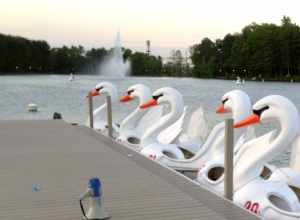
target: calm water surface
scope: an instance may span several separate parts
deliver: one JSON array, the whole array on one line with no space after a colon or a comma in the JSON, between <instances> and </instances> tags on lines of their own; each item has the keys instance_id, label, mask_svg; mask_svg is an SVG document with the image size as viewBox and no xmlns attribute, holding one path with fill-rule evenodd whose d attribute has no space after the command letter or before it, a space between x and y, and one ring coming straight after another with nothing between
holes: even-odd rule
<instances>
[{"instance_id":1,"label":"calm water surface","mask_svg":"<svg viewBox=\"0 0 300 220\"><path fill-rule=\"evenodd\" d=\"M50 119L55 111L62 113L64 119L69 122L77 122L82 124L86 122L87 114L87 108L86 95L88 91L101 81L107 80L116 84L119 90L120 96L130 86L137 83L144 83L154 90L166 86L170 86L179 90L184 95L185 104L189 106L189 112L200 106L204 108L210 128L225 118L215 114L215 109L224 93L233 89L241 89L248 93L251 98L253 103L259 99L267 95L274 94L284 95L293 101L299 110L300 108L300 84L296 83L266 82L247 82L242 86L236 85L233 81L215 80L207 80L184 78L138 78L132 77L120 79L116 78L105 78L93 75L87 75L77 76L75 81L69 83L67 75L27 75L25 76L0 76L0 89L1 93L0 106L0 120L19 119ZM114 113L114 117L119 121L135 107L136 102L119 106L121 110ZM39 113L27 113L26 108L29 102L35 102L40 108ZM288 154L285 154L273 161L277 164L286 164L288 159ZM258 126L258 133L268 129L269 125ZM95 106L99 105L104 101L103 97L97 97Z\"/></svg>"}]
</instances>

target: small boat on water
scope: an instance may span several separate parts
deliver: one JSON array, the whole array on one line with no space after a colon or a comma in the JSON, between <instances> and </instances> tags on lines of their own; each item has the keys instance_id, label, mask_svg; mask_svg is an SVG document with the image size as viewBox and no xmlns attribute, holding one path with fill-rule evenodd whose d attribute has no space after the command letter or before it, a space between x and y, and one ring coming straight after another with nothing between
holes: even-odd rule
<instances>
[{"instance_id":1,"label":"small boat on water","mask_svg":"<svg viewBox=\"0 0 300 220\"><path fill-rule=\"evenodd\" d=\"M38 107L37 104L33 103L29 103L27 107L28 112L37 112L38 111Z\"/></svg>"},{"instance_id":2,"label":"small boat on water","mask_svg":"<svg viewBox=\"0 0 300 220\"><path fill-rule=\"evenodd\" d=\"M68 80L71 82L75 80L75 77L73 73L71 72Z\"/></svg>"},{"instance_id":3,"label":"small boat on water","mask_svg":"<svg viewBox=\"0 0 300 220\"><path fill-rule=\"evenodd\" d=\"M238 75L236 80L236 82L235 80L236 85L241 85L245 84L245 79L241 79Z\"/></svg>"},{"instance_id":4,"label":"small boat on water","mask_svg":"<svg viewBox=\"0 0 300 220\"><path fill-rule=\"evenodd\" d=\"M236 82L235 80L236 85L241 85L242 83L242 81L240 77L238 75L236 80Z\"/></svg>"}]
</instances>

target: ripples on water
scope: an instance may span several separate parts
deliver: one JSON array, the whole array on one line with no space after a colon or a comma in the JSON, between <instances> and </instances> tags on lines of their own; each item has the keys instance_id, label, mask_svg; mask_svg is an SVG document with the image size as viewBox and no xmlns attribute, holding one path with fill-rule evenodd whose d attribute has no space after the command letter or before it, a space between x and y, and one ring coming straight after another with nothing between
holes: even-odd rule
<instances>
[{"instance_id":1,"label":"ripples on water","mask_svg":"<svg viewBox=\"0 0 300 220\"><path fill-rule=\"evenodd\" d=\"M185 104L189 106L189 113L201 105L204 108L210 129L218 122L223 120L225 116L216 115L215 110L223 94L233 89L241 89L248 93L251 98L253 103L264 96L272 94L284 95L293 101L299 110L300 108L300 84L296 83L268 82L247 82L242 86L236 85L233 81L217 80L208 80L185 78L137 78L133 77L123 78L105 78L98 76L84 75L76 76L75 81L69 83L67 75L28 75L24 76L0 76L0 89L1 93L0 106L0 120L15 119L51 119L54 111L62 113L64 119L69 122L78 122L82 124L86 123L87 113L86 94L92 88L99 82L106 80L110 81L116 84L119 90L120 96L130 86L137 83L144 83L154 90L166 86L170 86L179 90L184 97ZM134 108L137 102L133 102L126 104L122 104L122 111L114 112L114 117L120 120ZM29 102L35 102L40 108L39 113L27 113L26 108ZM287 164L289 154L285 154L275 160L274 163L279 164ZM259 133L269 130L272 125L264 125L256 127ZM95 99L95 106L99 105L105 100L102 96Z\"/></svg>"}]
</instances>

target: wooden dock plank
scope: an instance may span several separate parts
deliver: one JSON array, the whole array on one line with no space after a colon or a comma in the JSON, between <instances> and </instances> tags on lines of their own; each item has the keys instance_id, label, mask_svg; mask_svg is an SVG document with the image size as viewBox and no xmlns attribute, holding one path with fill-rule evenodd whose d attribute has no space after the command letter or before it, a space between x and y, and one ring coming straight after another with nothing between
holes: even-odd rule
<instances>
[{"instance_id":1,"label":"wooden dock plank","mask_svg":"<svg viewBox=\"0 0 300 220\"><path fill-rule=\"evenodd\" d=\"M0 121L0 202L0 219L9 220L36 220L81 219L81 214L78 202L78 197L86 188L88 179L93 176L99 176L103 183L105 208L113 219L144 219L210 219L253 220L257 218L248 212L235 206L230 202L223 199L193 183L181 175L170 170L152 161L125 147L118 144L88 128L71 126L62 121ZM31 189L35 184L41 189L36 192Z\"/></svg>"}]
</instances>

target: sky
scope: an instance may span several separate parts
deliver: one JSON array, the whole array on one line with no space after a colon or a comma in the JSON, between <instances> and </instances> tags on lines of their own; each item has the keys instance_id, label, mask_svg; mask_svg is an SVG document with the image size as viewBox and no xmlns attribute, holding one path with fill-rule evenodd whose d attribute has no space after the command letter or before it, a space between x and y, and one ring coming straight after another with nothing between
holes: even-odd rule
<instances>
[{"instance_id":1,"label":"sky","mask_svg":"<svg viewBox=\"0 0 300 220\"><path fill-rule=\"evenodd\" d=\"M51 46L74 45L82 45L87 48L96 47L105 47L109 48L113 46L117 31L120 30L124 47L144 51L146 46L145 41L150 39L153 53L167 56L170 49L183 49L198 43L205 37L212 39L222 38L228 33L240 32L243 27L253 22L260 23L266 22L279 24L284 14L291 17L293 23L300 24L300 0L188 0L63 0L0 0L0 32L13 35L18 35L29 38L46 40Z\"/></svg>"}]
</instances>

